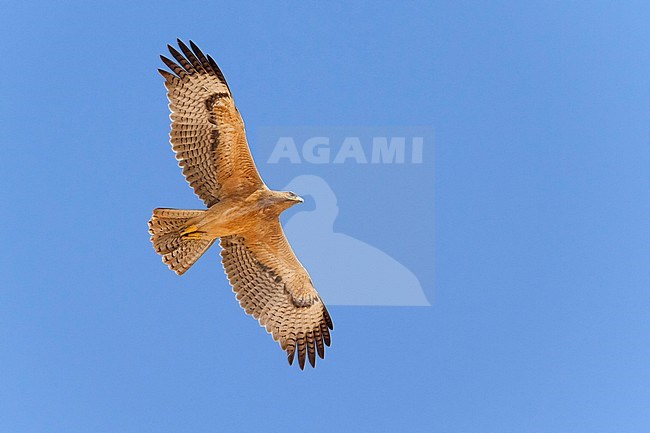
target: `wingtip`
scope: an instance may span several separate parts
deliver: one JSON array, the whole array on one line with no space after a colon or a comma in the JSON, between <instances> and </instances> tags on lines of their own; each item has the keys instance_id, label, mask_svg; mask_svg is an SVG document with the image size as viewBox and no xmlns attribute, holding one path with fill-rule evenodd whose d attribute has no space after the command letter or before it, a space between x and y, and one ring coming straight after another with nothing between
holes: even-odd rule
<instances>
[{"instance_id":1,"label":"wingtip","mask_svg":"<svg viewBox=\"0 0 650 433\"><path fill-rule=\"evenodd\" d=\"M184 58L177 49L173 47L174 46L168 44L167 46L169 51L175 59L179 60L179 57L183 59L184 61Z\"/></svg>"},{"instance_id":2,"label":"wingtip","mask_svg":"<svg viewBox=\"0 0 650 433\"><path fill-rule=\"evenodd\" d=\"M163 63L172 70L174 70L174 67L179 67L172 60L167 57L163 55L160 55L160 58Z\"/></svg>"},{"instance_id":3,"label":"wingtip","mask_svg":"<svg viewBox=\"0 0 650 433\"><path fill-rule=\"evenodd\" d=\"M177 38L177 42L178 46L182 49L187 49L187 45L179 38Z\"/></svg>"},{"instance_id":4,"label":"wingtip","mask_svg":"<svg viewBox=\"0 0 650 433\"><path fill-rule=\"evenodd\" d=\"M298 362L300 369L300 370L304 370L306 358L305 353L298 352Z\"/></svg>"},{"instance_id":5,"label":"wingtip","mask_svg":"<svg viewBox=\"0 0 650 433\"><path fill-rule=\"evenodd\" d=\"M203 55L202 51L199 48L192 40L189 40L189 43L192 50L195 54L199 55Z\"/></svg>"},{"instance_id":6,"label":"wingtip","mask_svg":"<svg viewBox=\"0 0 650 433\"><path fill-rule=\"evenodd\" d=\"M333 322L329 313L327 309L323 303L323 316L325 320L327 327L331 330L335 329L334 328Z\"/></svg>"}]
</instances>

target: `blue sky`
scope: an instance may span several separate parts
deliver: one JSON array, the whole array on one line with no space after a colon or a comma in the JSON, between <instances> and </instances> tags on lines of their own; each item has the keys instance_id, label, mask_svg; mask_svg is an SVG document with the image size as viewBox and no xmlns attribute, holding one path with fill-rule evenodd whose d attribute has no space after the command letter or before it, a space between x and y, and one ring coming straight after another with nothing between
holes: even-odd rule
<instances>
[{"instance_id":1,"label":"blue sky","mask_svg":"<svg viewBox=\"0 0 650 433\"><path fill-rule=\"evenodd\" d=\"M650 54L650 7L644 2L428 2L403 4L159 2L4 2L0 19L2 73L0 108L5 163L1 172L3 245L0 255L0 432L412 431L417 432L639 432L650 426L650 277L648 269ZM145 225L153 207L197 208L199 204L181 175L167 143L169 122L158 56L178 37L194 40L222 66L252 139L265 127L326 126L431 126L435 132L434 183L421 186L423 195L435 189L434 199L423 201L385 181L361 188L343 171L337 176L361 197L403 197L416 211L341 206L339 230L372 242L418 269L432 307L331 307L335 325L332 347L314 371L289 368L276 344L238 306L219 266L217 248L207 254L181 279L166 269L150 247ZM401 236L400 220L420 215L435 237ZM262 159L269 152L252 142L253 155ZM274 175L270 165L260 168L269 182Z\"/></svg>"}]
</instances>

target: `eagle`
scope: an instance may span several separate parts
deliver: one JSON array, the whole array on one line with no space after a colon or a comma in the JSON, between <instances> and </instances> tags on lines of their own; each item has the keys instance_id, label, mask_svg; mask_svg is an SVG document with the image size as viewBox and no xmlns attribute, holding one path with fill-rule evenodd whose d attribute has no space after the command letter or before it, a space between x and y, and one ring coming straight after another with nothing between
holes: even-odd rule
<instances>
[{"instance_id":1,"label":"eagle","mask_svg":"<svg viewBox=\"0 0 650 433\"><path fill-rule=\"evenodd\" d=\"M218 238L220 243L222 264L229 282L241 307L259 322L286 353L289 365L293 363L296 352L300 369L304 369L306 358L314 368L317 356L324 359L324 346L329 346L333 323L307 272L295 256L283 232L279 219L280 213L303 200L292 192L270 190L262 180L250 153L243 122L223 73L212 58L205 54L191 41L188 46L178 38L179 51L171 46L166 46L174 60L160 56L169 70L159 69L167 91L171 123L170 142L185 179L208 209L202 210L185 210L166 208L154 209L148 227L153 247L164 263L179 276L185 273Z\"/></svg>"}]
</instances>

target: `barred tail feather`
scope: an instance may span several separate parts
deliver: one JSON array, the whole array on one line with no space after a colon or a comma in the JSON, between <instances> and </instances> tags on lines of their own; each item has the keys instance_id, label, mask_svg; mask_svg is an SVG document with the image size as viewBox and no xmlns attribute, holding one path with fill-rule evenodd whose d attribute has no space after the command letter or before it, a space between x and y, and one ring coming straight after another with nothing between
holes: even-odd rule
<instances>
[{"instance_id":1,"label":"barred tail feather","mask_svg":"<svg viewBox=\"0 0 650 433\"><path fill-rule=\"evenodd\" d=\"M161 256L164 263L179 276L185 273L201 256L212 244L215 240L205 239L192 239L181 236L181 232L187 227L188 221L195 217L202 215L205 211L199 210L183 210L160 208L154 210L148 225L154 250Z\"/></svg>"}]
</instances>

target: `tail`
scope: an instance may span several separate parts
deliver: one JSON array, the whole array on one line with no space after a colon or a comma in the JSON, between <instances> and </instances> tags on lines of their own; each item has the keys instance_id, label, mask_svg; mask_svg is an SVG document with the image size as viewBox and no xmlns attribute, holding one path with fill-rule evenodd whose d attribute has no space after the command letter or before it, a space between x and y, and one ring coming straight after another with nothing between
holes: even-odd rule
<instances>
[{"instance_id":1,"label":"tail","mask_svg":"<svg viewBox=\"0 0 650 433\"><path fill-rule=\"evenodd\" d=\"M193 218L201 215L206 211L200 210L182 210L159 208L154 210L152 217L148 223L149 231L154 249L161 256L164 263L177 274L181 275L190 268L213 243L215 239L202 239L196 236L183 236L183 231L188 228L188 222Z\"/></svg>"}]
</instances>

